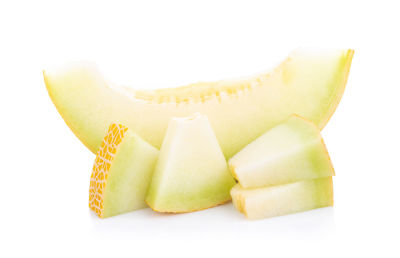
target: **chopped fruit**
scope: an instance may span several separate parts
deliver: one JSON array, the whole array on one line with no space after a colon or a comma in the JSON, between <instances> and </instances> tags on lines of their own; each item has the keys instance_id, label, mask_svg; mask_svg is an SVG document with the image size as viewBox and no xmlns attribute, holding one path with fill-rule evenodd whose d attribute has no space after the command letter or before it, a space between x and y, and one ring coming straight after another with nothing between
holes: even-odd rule
<instances>
[{"instance_id":1,"label":"chopped fruit","mask_svg":"<svg viewBox=\"0 0 400 258\"><path fill-rule=\"evenodd\" d=\"M233 178L228 171L227 163L212 129L205 115L196 114L191 117L183 118L172 118L169 124L167 132L160 151L159 157L150 187L147 196L146 201L153 210L163 212L171 212L175 213L195 211L212 207L230 200L230 190L235 183Z\"/></svg>"},{"instance_id":2,"label":"chopped fruit","mask_svg":"<svg viewBox=\"0 0 400 258\"><path fill-rule=\"evenodd\" d=\"M333 206L333 192L332 177L327 177L310 180L307 180L283 185L250 189L244 189L238 184L230 190L234 206L241 212L245 214L248 219L259 219L282 215L309 210L322 207Z\"/></svg>"},{"instance_id":3,"label":"chopped fruit","mask_svg":"<svg viewBox=\"0 0 400 258\"><path fill-rule=\"evenodd\" d=\"M196 112L200 112L207 115L225 156L229 158L264 132L294 113L313 121L321 130L328 121L339 103L345 87L354 50L313 51L299 50L294 52L273 71L245 79L192 84L186 87L148 91L137 91L107 83L95 66L85 63L69 66L57 71L48 70L44 71L44 79L50 96L64 120L81 141L93 152L97 151L110 123L117 121L127 126L155 147L161 146L170 118L188 116Z\"/></svg>"},{"instance_id":4,"label":"chopped fruit","mask_svg":"<svg viewBox=\"0 0 400 258\"><path fill-rule=\"evenodd\" d=\"M294 114L284 122L274 127L252 142L229 160L229 167L232 173L242 187L247 188L253 188L276 185L285 184L298 181L323 177L334 176L334 170L328 153L318 128L313 123L302 118Z\"/></svg>"},{"instance_id":5,"label":"chopped fruit","mask_svg":"<svg viewBox=\"0 0 400 258\"><path fill-rule=\"evenodd\" d=\"M104 218L146 207L144 200L158 156L158 150L142 139L123 125L112 124L109 129L101 145L96 157L90 181L89 200L89 207L96 212L99 217Z\"/></svg>"}]
</instances>

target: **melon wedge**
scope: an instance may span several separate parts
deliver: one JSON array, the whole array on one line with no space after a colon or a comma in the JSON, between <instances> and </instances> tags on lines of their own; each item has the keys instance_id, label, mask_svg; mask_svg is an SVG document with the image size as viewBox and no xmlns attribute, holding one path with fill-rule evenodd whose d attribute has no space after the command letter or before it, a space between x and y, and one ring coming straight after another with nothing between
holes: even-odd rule
<instances>
[{"instance_id":1,"label":"melon wedge","mask_svg":"<svg viewBox=\"0 0 400 258\"><path fill-rule=\"evenodd\" d=\"M315 124L296 115L293 116L269 130L261 136L249 144L229 160L229 167L231 172L243 188L253 188L283 184L310 179L333 176L334 170L328 153L318 128Z\"/></svg>"},{"instance_id":2,"label":"melon wedge","mask_svg":"<svg viewBox=\"0 0 400 258\"><path fill-rule=\"evenodd\" d=\"M188 116L198 111L207 116L227 159L274 125L286 119L290 115L295 113L313 121L321 130L328 121L340 101L347 79L354 50L328 50L324 51L296 50L273 71L245 79L231 80L194 84L184 87L151 91L136 91L130 88L116 86L106 81L94 65L87 63L72 64L58 69L44 71L44 80L51 99L67 124L82 142L95 154L109 125L114 122L123 124L134 131L144 139L157 148L161 146L170 118Z\"/></svg>"},{"instance_id":3,"label":"melon wedge","mask_svg":"<svg viewBox=\"0 0 400 258\"><path fill-rule=\"evenodd\" d=\"M244 189L238 184L232 188L231 193L233 203L236 209L245 214L248 219L259 219L272 217L324 207L333 206L333 190L332 177L327 177L310 180L301 181L289 184L269 187L250 189Z\"/></svg>"},{"instance_id":4,"label":"melon wedge","mask_svg":"<svg viewBox=\"0 0 400 258\"><path fill-rule=\"evenodd\" d=\"M230 189L234 186L235 182L228 170L227 163L212 129L206 116L198 114L194 114L193 116L185 118L174 118L170 121L166 135L161 147L159 156L147 197L146 201L151 208L156 211L177 213L194 211L212 207L230 200Z\"/></svg>"},{"instance_id":5,"label":"melon wedge","mask_svg":"<svg viewBox=\"0 0 400 258\"><path fill-rule=\"evenodd\" d=\"M96 157L90 181L89 200L89 206L99 217L104 218L135 210L146 207L145 198L151 179L158 155L158 150L143 140L125 126L117 124L112 124L109 129L101 145Z\"/></svg>"}]
</instances>

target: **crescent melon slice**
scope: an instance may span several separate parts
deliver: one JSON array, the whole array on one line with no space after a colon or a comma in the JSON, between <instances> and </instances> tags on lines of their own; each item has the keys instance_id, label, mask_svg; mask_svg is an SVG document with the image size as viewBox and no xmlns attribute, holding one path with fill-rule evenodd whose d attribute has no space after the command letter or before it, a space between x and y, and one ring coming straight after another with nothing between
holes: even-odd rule
<instances>
[{"instance_id":1,"label":"crescent melon slice","mask_svg":"<svg viewBox=\"0 0 400 258\"><path fill-rule=\"evenodd\" d=\"M253 188L291 183L298 181L333 176L334 170L329 155L317 126L311 122L294 114L293 116L269 130L248 145L229 160L229 168L242 187L247 188Z\"/></svg>"},{"instance_id":2,"label":"crescent melon slice","mask_svg":"<svg viewBox=\"0 0 400 258\"><path fill-rule=\"evenodd\" d=\"M89 198L89 206L99 217L104 218L135 210L146 207L145 198L151 179L158 155L158 150L142 139L126 127L119 124L112 124L104 138L96 157L90 181Z\"/></svg>"},{"instance_id":3,"label":"crescent melon slice","mask_svg":"<svg viewBox=\"0 0 400 258\"><path fill-rule=\"evenodd\" d=\"M288 184L268 187L249 189L244 189L238 184L232 188L231 193L233 203L236 209L245 214L248 219L260 219L300 212L323 207L333 206L333 190L332 177L326 177L310 180L306 180Z\"/></svg>"},{"instance_id":4,"label":"crescent melon slice","mask_svg":"<svg viewBox=\"0 0 400 258\"><path fill-rule=\"evenodd\" d=\"M193 116L185 118L174 118L170 121L166 135L162 145L157 163L149 190L147 196L146 201L151 208L156 211L178 213L195 211L204 209L215 206L230 200L230 190L235 183L234 179L229 172L226 160L206 116L198 114L194 114Z\"/></svg>"},{"instance_id":5,"label":"crescent melon slice","mask_svg":"<svg viewBox=\"0 0 400 258\"><path fill-rule=\"evenodd\" d=\"M243 79L196 83L185 87L147 91L140 91L112 84L105 80L95 65L88 63L76 63L57 69L44 70L44 79L50 97L66 123L83 143L95 154L109 125L114 122L124 124L158 149L163 140L169 121L172 117L180 117L189 116L196 112L207 115L225 156L229 158L264 132L294 113L298 114L314 122L321 130L335 110L342 96L348 76L354 50L345 50L297 50L272 71Z\"/></svg>"}]
</instances>

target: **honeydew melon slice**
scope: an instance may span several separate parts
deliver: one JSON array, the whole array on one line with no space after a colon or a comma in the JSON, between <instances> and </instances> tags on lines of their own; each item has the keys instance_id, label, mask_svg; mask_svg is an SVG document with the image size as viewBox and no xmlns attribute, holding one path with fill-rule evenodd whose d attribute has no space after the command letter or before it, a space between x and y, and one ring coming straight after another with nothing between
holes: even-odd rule
<instances>
[{"instance_id":1,"label":"honeydew melon slice","mask_svg":"<svg viewBox=\"0 0 400 258\"><path fill-rule=\"evenodd\" d=\"M228 170L227 163L212 129L206 116L195 113L193 116L185 118L172 118L169 124L167 132L161 148L159 156L150 187L147 196L146 201L151 208L156 211L178 213L196 211L215 206L230 200L230 189L234 186L235 182Z\"/></svg>"},{"instance_id":2,"label":"honeydew melon slice","mask_svg":"<svg viewBox=\"0 0 400 258\"><path fill-rule=\"evenodd\" d=\"M101 145L96 157L90 181L89 200L89 206L99 217L104 218L135 210L146 207L145 198L158 155L158 150L143 140L125 126L118 124L111 124L109 129Z\"/></svg>"},{"instance_id":3,"label":"honeydew melon slice","mask_svg":"<svg viewBox=\"0 0 400 258\"><path fill-rule=\"evenodd\" d=\"M324 207L333 206L333 190L332 177L327 177L310 180L307 180L283 185L250 189L244 189L238 184L232 188L231 193L233 203L236 209L245 214L248 219L259 219L272 217Z\"/></svg>"},{"instance_id":4,"label":"honeydew melon slice","mask_svg":"<svg viewBox=\"0 0 400 258\"><path fill-rule=\"evenodd\" d=\"M294 113L313 121L321 130L328 121L340 101L347 79L354 50L296 50L273 71L244 79L197 83L184 87L151 91L136 91L130 88L116 86L107 82L93 64L87 63L70 64L62 68L44 71L44 79L51 99L67 124L81 141L95 154L109 125L113 122L124 124L155 147L160 148L170 117L185 117L197 112L207 115L226 158L230 157L264 132Z\"/></svg>"},{"instance_id":5,"label":"honeydew melon slice","mask_svg":"<svg viewBox=\"0 0 400 258\"><path fill-rule=\"evenodd\" d=\"M296 115L290 116L290 118L269 130L248 145L229 160L229 167L231 172L243 188L253 188L291 183L297 181L332 176L334 175L334 170L328 153L318 128L315 124Z\"/></svg>"}]
</instances>

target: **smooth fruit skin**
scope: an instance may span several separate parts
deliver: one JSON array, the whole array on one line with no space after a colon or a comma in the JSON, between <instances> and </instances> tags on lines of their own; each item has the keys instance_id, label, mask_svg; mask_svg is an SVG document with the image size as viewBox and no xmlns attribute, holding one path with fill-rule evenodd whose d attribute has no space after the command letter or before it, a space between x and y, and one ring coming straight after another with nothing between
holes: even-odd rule
<instances>
[{"instance_id":1,"label":"smooth fruit skin","mask_svg":"<svg viewBox=\"0 0 400 258\"><path fill-rule=\"evenodd\" d=\"M230 170L241 186L245 188L254 188L285 184L298 181L333 176L335 173L328 152L319 131L318 127L310 121L296 115L293 115L285 121L270 129L261 136L249 144L230 159L228 163Z\"/></svg>"},{"instance_id":2,"label":"smooth fruit skin","mask_svg":"<svg viewBox=\"0 0 400 258\"><path fill-rule=\"evenodd\" d=\"M283 215L329 206L333 206L333 190L332 177L326 177L310 180L300 181L294 183L276 186L251 189L244 189L238 184L232 188L231 193L233 203L236 209L245 214L248 219L260 219Z\"/></svg>"},{"instance_id":3,"label":"smooth fruit skin","mask_svg":"<svg viewBox=\"0 0 400 258\"><path fill-rule=\"evenodd\" d=\"M343 93L347 79L354 50L339 50L319 51L297 50L271 72L258 75L247 79L222 81L206 83L199 83L184 87L151 91L136 91L132 89L113 85L107 82L95 66L88 63L75 63L60 69L44 71L44 78L49 95L66 123L83 143L93 152L97 151L109 124L113 122L124 124L158 149L161 145L170 118L188 116L196 112L207 115L226 158L230 157L264 132L294 113L298 114L312 121L322 130L336 108Z\"/></svg>"},{"instance_id":4,"label":"smooth fruit skin","mask_svg":"<svg viewBox=\"0 0 400 258\"><path fill-rule=\"evenodd\" d=\"M177 213L201 210L215 206L230 200L230 189L234 186L235 182L228 170L226 161L206 116L195 114L194 116L186 118L173 118L169 124L167 132L161 148L159 156L150 187L147 196L146 201L151 208L156 211Z\"/></svg>"}]
</instances>

